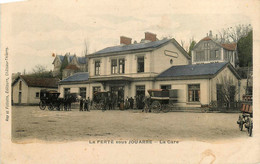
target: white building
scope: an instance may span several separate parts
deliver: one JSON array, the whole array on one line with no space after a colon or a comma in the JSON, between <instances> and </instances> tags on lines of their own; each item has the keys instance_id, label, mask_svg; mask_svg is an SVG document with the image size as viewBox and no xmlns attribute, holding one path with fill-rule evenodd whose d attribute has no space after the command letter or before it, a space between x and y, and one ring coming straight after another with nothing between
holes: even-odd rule
<instances>
[{"instance_id":1,"label":"white building","mask_svg":"<svg viewBox=\"0 0 260 164\"><path fill-rule=\"evenodd\" d=\"M192 64L212 63L213 62L230 62L235 68L238 63L237 45L238 44L234 43L221 44L217 42L209 36L207 36L198 42L194 47L192 51Z\"/></svg>"},{"instance_id":2,"label":"white building","mask_svg":"<svg viewBox=\"0 0 260 164\"><path fill-rule=\"evenodd\" d=\"M57 78L46 78L34 77L22 75L20 75L20 76L16 78L12 84L12 103L15 104L38 104L40 101L40 90L43 89L56 90L58 89L58 85L59 79Z\"/></svg>"},{"instance_id":3,"label":"white building","mask_svg":"<svg viewBox=\"0 0 260 164\"><path fill-rule=\"evenodd\" d=\"M238 88L238 82L240 78L232 65L228 62L224 62L201 64L194 62L193 66L190 63L190 57L182 47L178 43L175 39L170 39L158 40L155 34L149 33L145 33L145 38L141 43L131 44L131 38L123 37L120 38L121 45L106 48L87 56L88 66L89 73L78 73L61 81L59 87L59 92L63 95L68 92L75 92L80 93L80 96L93 98L93 93L96 91L110 91L117 95L118 101L124 100L128 97L134 97L140 95L148 95L147 89L178 89L181 94L179 105L189 107L199 107L202 105L208 105L212 101L216 101L218 98L217 88L218 88L224 85L223 79L231 79L234 88ZM234 95L234 99L237 100L237 96Z\"/></svg>"}]
</instances>

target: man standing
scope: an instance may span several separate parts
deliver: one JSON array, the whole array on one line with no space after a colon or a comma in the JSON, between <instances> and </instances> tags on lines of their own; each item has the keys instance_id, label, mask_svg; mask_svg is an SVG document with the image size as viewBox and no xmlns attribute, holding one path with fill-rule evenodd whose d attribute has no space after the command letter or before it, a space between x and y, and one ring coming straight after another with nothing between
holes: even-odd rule
<instances>
[{"instance_id":1,"label":"man standing","mask_svg":"<svg viewBox=\"0 0 260 164\"><path fill-rule=\"evenodd\" d=\"M83 100L84 99L80 98L80 110L78 111L83 111Z\"/></svg>"}]
</instances>

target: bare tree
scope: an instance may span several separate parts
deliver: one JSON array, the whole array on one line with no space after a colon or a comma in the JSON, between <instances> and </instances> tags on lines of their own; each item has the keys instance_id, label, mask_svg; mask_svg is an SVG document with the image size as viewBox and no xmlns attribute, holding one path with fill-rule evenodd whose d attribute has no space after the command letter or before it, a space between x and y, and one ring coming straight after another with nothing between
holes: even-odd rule
<instances>
[{"instance_id":1,"label":"bare tree","mask_svg":"<svg viewBox=\"0 0 260 164\"><path fill-rule=\"evenodd\" d=\"M85 56L89 54L89 41L87 41L86 37L84 40L84 46L83 55L85 55Z\"/></svg>"},{"instance_id":2,"label":"bare tree","mask_svg":"<svg viewBox=\"0 0 260 164\"><path fill-rule=\"evenodd\" d=\"M40 64L36 65L32 70L32 73L27 75L30 75L28 76L43 77L52 77L52 71L48 71L47 68L47 66L41 65Z\"/></svg>"},{"instance_id":3,"label":"bare tree","mask_svg":"<svg viewBox=\"0 0 260 164\"><path fill-rule=\"evenodd\" d=\"M218 30L218 35L216 35L216 37L213 38L220 43L228 43L233 42L237 43L240 38L245 37L251 30L252 32L252 28L251 24L246 25L244 24L240 24L234 27L230 27L223 29L219 31ZM219 34L219 38L218 36Z\"/></svg>"},{"instance_id":4,"label":"bare tree","mask_svg":"<svg viewBox=\"0 0 260 164\"><path fill-rule=\"evenodd\" d=\"M220 87L217 87L217 92L220 92L216 94L221 97L219 98L222 100L217 100L223 102L221 103L226 103L226 108L230 108L231 107L231 103L235 101L235 98L238 93L238 88L236 88L236 86L235 82L232 77L228 76L221 76L218 80L217 85Z\"/></svg>"},{"instance_id":5,"label":"bare tree","mask_svg":"<svg viewBox=\"0 0 260 164\"><path fill-rule=\"evenodd\" d=\"M39 64L35 66L32 71L33 71L34 74L39 74L47 71L47 67Z\"/></svg>"}]
</instances>

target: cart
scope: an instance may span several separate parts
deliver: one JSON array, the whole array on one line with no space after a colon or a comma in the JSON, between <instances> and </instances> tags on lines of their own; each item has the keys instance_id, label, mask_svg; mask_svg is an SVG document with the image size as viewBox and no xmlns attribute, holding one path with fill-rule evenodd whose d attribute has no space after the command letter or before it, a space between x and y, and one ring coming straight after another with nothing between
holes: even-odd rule
<instances>
[{"instance_id":1,"label":"cart","mask_svg":"<svg viewBox=\"0 0 260 164\"><path fill-rule=\"evenodd\" d=\"M58 110L60 110L60 105L62 104L63 100L62 98L59 98L60 93L54 90L50 90L42 89L40 92L40 99L39 108L44 111L47 106L49 110L53 110L55 108Z\"/></svg>"},{"instance_id":2,"label":"cart","mask_svg":"<svg viewBox=\"0 0 260 164\"><path fill-rule=\"evenodd\" d=\"M252 99L252 95L244 95L243 98L243 100L241 108L241 114L239 116L237 123L239 126L239 130L242 131L244 126L247 130L247 134L251 137L252 136L253 122L253 112Z\"/></svg>"},{"instance_id":3,"label":"cart","mask_svg":"<svg viewBox=\"0 0 260 164\"><path fill-rule=\"evenodd\" d=\"M168 89L149 89L148 92L150 96L147 101L148 101L148 106L150 111L156 113L163 111L161 112L169 112L170 110L174 105L177 101L178 95L178 90L174 89L166 90Z\"/></svg>"}]
</instances>

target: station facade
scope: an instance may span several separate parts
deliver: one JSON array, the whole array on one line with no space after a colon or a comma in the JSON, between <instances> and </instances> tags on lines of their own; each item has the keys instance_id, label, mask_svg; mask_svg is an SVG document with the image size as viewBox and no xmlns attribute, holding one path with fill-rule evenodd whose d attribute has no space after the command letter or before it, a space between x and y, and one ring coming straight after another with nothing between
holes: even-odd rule
<instances>
[{"instance_id":1,"label":"station facade","mask_svg":"<svg viewBox=\"0 0 260 164\"><path fill-rule=\"evenodd\" d=\"M88 72L80 72L62 80L59 84L59 91L63 97L66 93L79 93L81 97L85 98L90 97L91 100L95 91L110 91L117 95L118 102L127 98L133 97L141 95L148 96L147 90L152 89L176 89L180 90L180 98L178 102L180 106L199 107L202 105L206 105L217 99L217 85L224 84L223 79L231 79L232 84L237 88L239 87L239 76L230 62L220 61L222 62L208 62L204 64L191 63L191 58L175 39L168 39L158 40L155 34L147 32L144 39L139 43L132 44L132 39L127 37L120 37L120 45L106 48L86 56L88 64ZM239 99L235 94L234 99Z\"/></svg>"}]
</instances>

